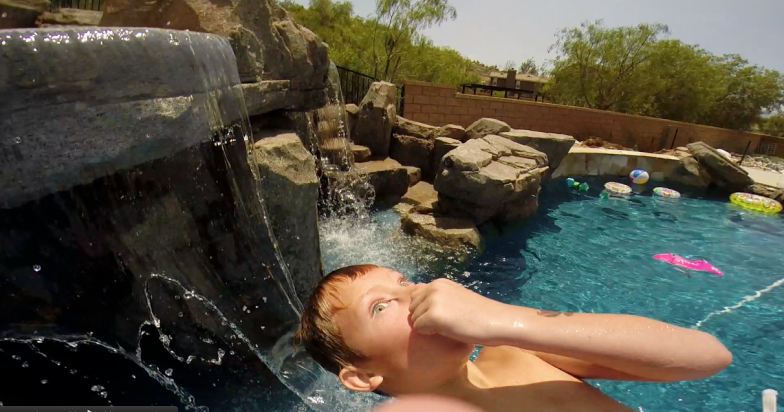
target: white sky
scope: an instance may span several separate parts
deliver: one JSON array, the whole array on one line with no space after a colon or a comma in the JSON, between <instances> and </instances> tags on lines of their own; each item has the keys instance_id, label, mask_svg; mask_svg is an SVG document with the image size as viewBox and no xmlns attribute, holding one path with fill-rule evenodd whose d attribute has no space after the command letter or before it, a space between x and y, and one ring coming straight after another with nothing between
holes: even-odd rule
<instances>
[{"instance_id":1,"label":"white sky","mask_svg":"<svg viewBox=\"0 0 784 412\"><path fill-rule=\"evenodd\" d=\"M454 48L466 56L490 65L503 66L508 59L518 64L532 56L539 63L552 57L546 50L555 41L555 32L565 27L575 27L585 20L604 19L606 26L634 25L645 22L668 24L672 37L690 44L697 44L715 54L737 53L753 63L784 72L784 0L551 0L547 1L517 0L451 0L458 13L458 18L425 32L438 45ZM365 17L373 13L376 0L351 0L358 15ZM308 0L295 0L307 6Z\"/></svg>"}]
</instances>

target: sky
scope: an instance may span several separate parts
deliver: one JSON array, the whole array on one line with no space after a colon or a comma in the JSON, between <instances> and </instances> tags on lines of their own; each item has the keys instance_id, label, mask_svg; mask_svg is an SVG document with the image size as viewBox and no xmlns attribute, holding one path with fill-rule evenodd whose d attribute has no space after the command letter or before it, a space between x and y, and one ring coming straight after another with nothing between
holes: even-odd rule
<instances>
[{"instance_id":1,"label":"sky","mask_svg":"<svg viewBox=\"0 0 784 412\"><path fill-rule=\"evenodd\" d=\"M459 13L457 19L430 29L425 32L437 45L451 47L467 57L489 65L503 67L509 59L519 64L532 56L538 63L554 57L547 49L555 42L555 34L562 28L579 26L581 22L603 19L607 26L625 26L643 23L662 23L669 26L671 33L670 38L677 39L689 44L696 44L716 55L735 53L739 54L754 64L784 72L784 0L534 0L449 0ZM376 0L352 0L356 14L366 17L374 12ZM295 0L307 6L308 0Z\"/></svg>"}]
</instances>

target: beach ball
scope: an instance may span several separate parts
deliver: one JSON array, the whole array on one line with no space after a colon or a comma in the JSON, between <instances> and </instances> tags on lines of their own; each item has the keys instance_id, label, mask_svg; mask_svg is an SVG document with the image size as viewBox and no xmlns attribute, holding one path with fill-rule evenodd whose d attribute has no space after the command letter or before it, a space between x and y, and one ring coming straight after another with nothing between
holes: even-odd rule
<instances>
[{"instance_id":1,"label":"beach ball","mask_svg":"<svg viewBox=\"0 0 784 412\"><path fill-rule=\"evenodd\" d=\"M634 184L643 184L647 183L649 179L649 175L646 171L639 169L635 170L630 173L630 178Z\"/></svg>"}]
</instances>

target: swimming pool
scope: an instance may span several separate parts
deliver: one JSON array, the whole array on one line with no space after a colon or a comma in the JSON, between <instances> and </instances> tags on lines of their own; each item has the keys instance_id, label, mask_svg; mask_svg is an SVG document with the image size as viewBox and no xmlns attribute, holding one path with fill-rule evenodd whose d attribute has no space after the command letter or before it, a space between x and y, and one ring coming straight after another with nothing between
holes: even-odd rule
<instances>
[{"instance_id":1,"label":"swimming pool","mask_svg":"<svg viewBox=\"0 0 784 412\"><path fill-rule=\"evenodd\" d=\"M686 193L677 201L652 197L653 184L628 200L598 198L604 180L589 179L591 189L586 193L569 191L561 180L550 181L542 190L538 216L520 227L504 228L489 238L484 253L464 261L417 256L415 245L395 241L399 219L393 211L379 211L373 217L373 224L342 231L331 228L321 242L327 271L351 263L375 263L392 267L425 282L442 274L495 299L509 303L559 311L625 313L650 317L685 327L697 327L718 337L734 354L734 364L717 376L703 381L667 384L591 382L613 397L634 408L649 411L756 411L761 409L760 392L768 388L784 390L784 286L784 219L755 213L732 206L725 199ZM672 266L652 259L655 254L674 253L690 259L705 259L725 272L724 278L698 271L688 276Z\"/></svg>"}]
</instances>

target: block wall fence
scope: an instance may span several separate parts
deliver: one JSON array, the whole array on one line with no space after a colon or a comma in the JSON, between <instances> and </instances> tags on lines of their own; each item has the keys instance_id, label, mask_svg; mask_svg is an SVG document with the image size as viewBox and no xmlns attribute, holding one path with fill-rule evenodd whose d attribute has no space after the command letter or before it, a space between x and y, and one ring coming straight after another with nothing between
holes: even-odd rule
<instances>
[{"instance_id":1,"label":"block wall fence","mask_svg":"<svg viewBox=\"0 0 784 412\"><path fill-rule=\"evenodd\" d=\"M668 120L578 107L458 93L452 86L406 80L404 84L404 116L409 119L437 126L454 124L466 127L480 118L489 117L504 121L514 128L571 135L580 140L595 137L642 151L653 152L666 148L682 146L692 142L703 141L715 147L742 154L748 145L750 153L754 153L762 143L777 143L775 154L784 158L784 138Z\"/></svg>"}]
</instances>

